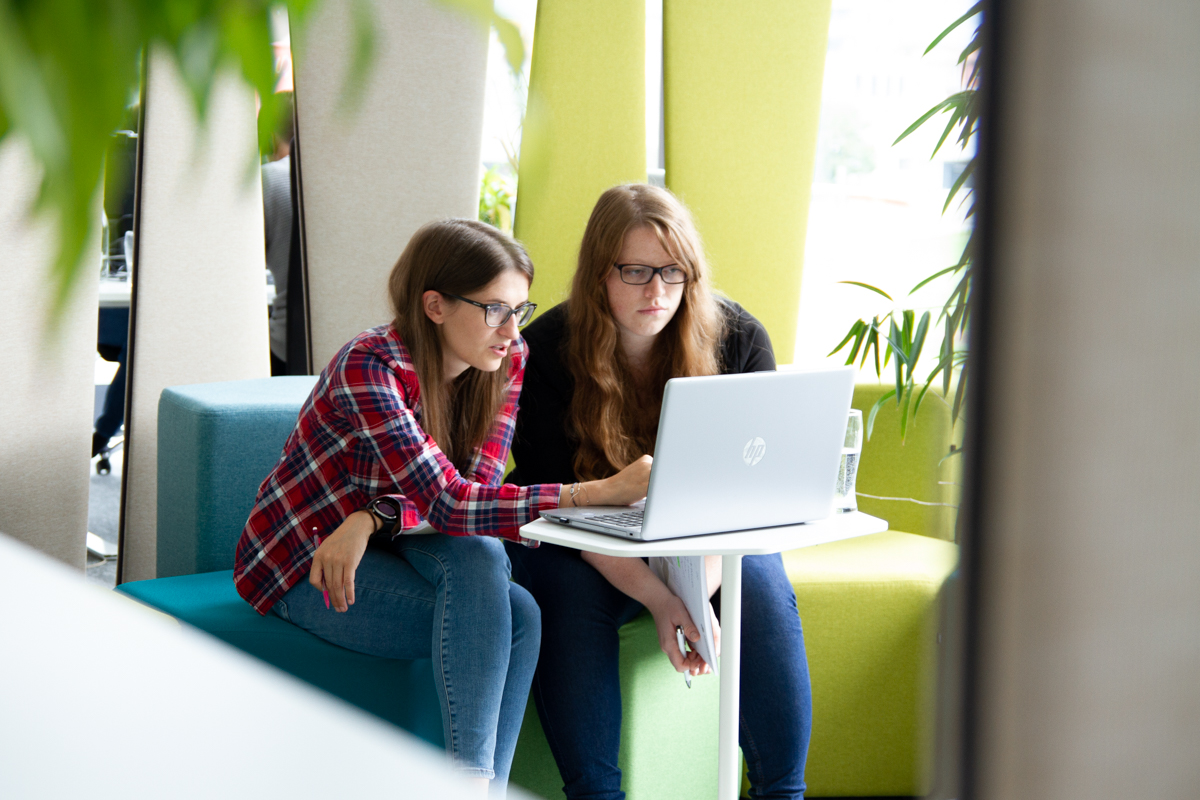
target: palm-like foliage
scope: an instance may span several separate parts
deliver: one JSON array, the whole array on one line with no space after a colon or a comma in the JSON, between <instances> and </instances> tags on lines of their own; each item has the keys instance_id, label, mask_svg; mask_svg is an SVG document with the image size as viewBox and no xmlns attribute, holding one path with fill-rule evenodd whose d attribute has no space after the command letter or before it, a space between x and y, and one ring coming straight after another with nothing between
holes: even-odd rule
<instances>
[{"instance_id":1,"label":"palm-like foliage","mask_svg":"<svg viewBox=\"0 0 1200 800\"><path fill-rule=\"evenodd\" d=\"M868 322L858 319L830 355L851 344L847 363L864 365L873 351L876 375L882 376L882 367L895 359L895 388L884 394L870 411L867 420L867 436L871 435L876 414L885 402L894 398L900 409L900 427L902 439L906 434L910 416L915 416L930 387L940 374L943 397L948 397L954 385L952 420L957 423L971 366L967 347L956 347L956 342L965 341L969 329L976 238L973 226L959 261L925 278L910 290L909 296L934 280L948 274L958 276L958 282L945 303L935 324L943 326L944 336L936 364L923 385L917 386L914 376L931 324L931 315L927 310L917 322L913 310L893 310ZM979 61L976 56L981 44L979 26L957 61L963 67L965 88L931 108L904 131L893 144L898 143L939 114L949 114L944 130L930 156L936 155L957 129L956 143L965 150L972 145L978 132L980 110L978 101ZM974 195L969 181L976 169L978 157L973 155L949 190L943 214L960 191L967 206L966 217L969 222L975 214ZM955 29L983 12L984 4L981 0L938 35L926 50L926 55ZM892 301L892 297L879 288L856 281L843 281L878 293Z\"/></svg>"},{"instance_id":2,"label":"palm-like foliage","mask_svg":"<svg viewBox=\"0 0 1200 800\"><path fill-rule=\"evenodd\" d=\"M52 273L56 320L84 269L83 248L92 219L94 197L102 177L105 153L111 134L125 124L128 105L138 97L141 56L148 44L163 48L176 63L200 119L204 119L212 90L220 74L240 74L257 92L262 103L258 124L260 147L266 151L283 107L273 91L275 80L269 25L270 10L281 0L0 0L0 145L12 134L25 139L42 174L36 212L57 222L58 250ZM373 62L375 22L370 0L352 0L351 13L355 42L344 93L350 107ZM495 13L491 0L437 0L497 30L511 69L520 71L525 48L516 25ZM300 31L316 3L312 0L287 0L292 29Z\"/></svg>"}]
</instances>

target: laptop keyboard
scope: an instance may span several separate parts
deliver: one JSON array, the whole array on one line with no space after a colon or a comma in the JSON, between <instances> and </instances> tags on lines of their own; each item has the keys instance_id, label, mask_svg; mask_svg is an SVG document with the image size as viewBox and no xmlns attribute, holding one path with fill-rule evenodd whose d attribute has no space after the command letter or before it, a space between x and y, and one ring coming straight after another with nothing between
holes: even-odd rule
<instances>
[{"instance_id":1,"label":"laptop keyboard","mask_svg":"<svg viewBox=\"0 0 1200 800\"><path fill-rule=\"evenodd\" d=\"M596 522L600 522L621 527L633 527L640 528L643 523L643 509L638 509L627 512L623 512L611 514L599 515L591 517L589 521Z\"/></svg>"}]
</instances>

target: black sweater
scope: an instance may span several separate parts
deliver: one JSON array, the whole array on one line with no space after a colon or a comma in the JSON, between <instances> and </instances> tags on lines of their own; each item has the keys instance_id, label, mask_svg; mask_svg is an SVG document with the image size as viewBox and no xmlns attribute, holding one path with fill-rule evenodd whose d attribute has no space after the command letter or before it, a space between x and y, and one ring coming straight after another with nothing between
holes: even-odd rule
<instances>
[{"instance_id":1,"label":"black sweater","mask_svg":"<svg viewBox=\"0 0 1200 800\"><path fill-rule=\"evenodd\" d=\"M559 304L542 315L522 332L530 353L526 367L512 450L516 466L505 482L523 485L546 483L572 483L578 480L573 468L577 442L568 431L570 406L574 388L573 378L565 362L568 335L566 305ZM723 374L731 374L774 370L776 365L769 336L759 321L733 301L719 299L727 320L726 335L721 344Z\"/></svg>"}]
</instances>

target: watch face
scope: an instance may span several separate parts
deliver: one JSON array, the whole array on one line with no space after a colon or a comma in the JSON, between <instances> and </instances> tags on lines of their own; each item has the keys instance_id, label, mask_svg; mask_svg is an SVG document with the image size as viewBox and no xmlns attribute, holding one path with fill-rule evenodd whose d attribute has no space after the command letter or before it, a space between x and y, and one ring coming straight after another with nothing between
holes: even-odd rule
<instances>
[{"instance_id":1,"label":"watch face","mask_svg":"<svg viewBox=\"0 0 1200 800\"><path fill-rule=\"evenodd\" d=\"M387 500L378 500L373 504L376 511L383 516L395 519L398 515L398 510L392 502Z\"/></svg>"}]
</instances>

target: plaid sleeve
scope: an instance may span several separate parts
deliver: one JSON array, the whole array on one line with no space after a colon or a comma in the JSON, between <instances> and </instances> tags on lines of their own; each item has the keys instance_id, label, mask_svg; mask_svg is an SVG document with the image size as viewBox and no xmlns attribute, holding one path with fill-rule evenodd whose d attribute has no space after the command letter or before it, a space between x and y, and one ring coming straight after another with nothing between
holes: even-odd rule
<instances>
[{"instance_id":1,"label":"plaid sleeve","mask_svg":"<svg viewBox=\"0 0 1200 800\"><path fill-rule=\"evenodd\" d=\"M512 360L518 364L514 378L515 394L510 390L493 431L478 453L472 470L479 483L463 478L418 423L408 405L396 376L376 354L364 349L349 353L335 377L330 397L380 464L387 475L434 529L449 535L489 535L520 541L519 528L537 517L538 511L557 507L562 485L550 484L530 486L496 485L511 440L525 351Z\"/></svg>"}]
</instances>

